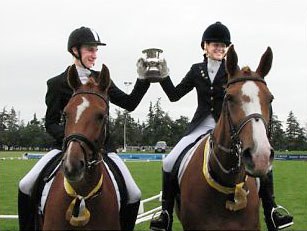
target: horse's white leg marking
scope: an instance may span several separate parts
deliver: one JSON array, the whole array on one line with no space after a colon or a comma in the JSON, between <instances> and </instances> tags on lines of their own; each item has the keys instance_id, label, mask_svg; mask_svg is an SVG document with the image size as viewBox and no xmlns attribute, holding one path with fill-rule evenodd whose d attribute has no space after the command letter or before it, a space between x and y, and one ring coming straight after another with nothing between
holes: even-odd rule
<instances>
[{"instance_id":1,"label":"horse's white leg marking","mask_svg":"<svg viewBox=\"0 0 307 231\"><path fill-rule=\"evenodd\" d=\"M248 100L242 103L242 108L245 113L245 117L251 114L256 113L262 114L260 100L258 95L259 93L259 89L257 85L253 82L251 81L247 81L247 82L243 84L241 91L243 96L247 96L249 98L249 102ZM254 119L250 122L252 123L253 136L253 140L255 145L255 149L251 151L253 152L260 155L264 153L270 152L271 147L266 134L266 129L264 123L260 119L258 123Z\"/></svg>"},{"instance_id":2,"label":"horse's white leg marking","mask_svg":"<svg viewBox=\"0 0 307 231\"><path fill-rule=\"evenodd\" d=\"M85 110L86 108L90 106L90 104L88 100L84 97L82 97L82 101L83 100L81 104L77 106L77 110L76 114L75 123L77 123L80 118L82 114Z\"/></svg>"}]
</instances>

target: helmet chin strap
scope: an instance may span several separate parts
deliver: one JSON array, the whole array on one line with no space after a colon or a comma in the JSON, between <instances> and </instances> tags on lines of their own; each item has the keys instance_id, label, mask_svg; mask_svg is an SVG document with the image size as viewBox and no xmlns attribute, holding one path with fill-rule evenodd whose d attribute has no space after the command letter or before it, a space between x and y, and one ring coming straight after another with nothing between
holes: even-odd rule
<instances>
[{"instance_id":1,"label":"helmet chin strap","mask_svg":"<svg viewBox=\"0 0 307 231\"><path fill-rule=\"evenodd\" d=\"M83 62L82 60L82 56L80 51L80 47L78 47L78 56L80 57L75 57L80 60L81 65L86 69L90 70L91 72L91 69L86 66Z\"/></svg>"}]
</instances>

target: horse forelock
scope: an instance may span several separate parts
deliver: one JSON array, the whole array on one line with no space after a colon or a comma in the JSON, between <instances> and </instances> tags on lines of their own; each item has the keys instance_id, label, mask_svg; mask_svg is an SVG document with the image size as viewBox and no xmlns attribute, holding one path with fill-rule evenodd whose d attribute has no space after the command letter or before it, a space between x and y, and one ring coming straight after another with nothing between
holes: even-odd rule
<instances>
[{"instance_id":1,"label":"horse forelock","mask_svg":"<svg viewBox=\"0 0 307 231\"><path fill-rule=\"evenodd\" d=\"M244 76L250 76L252 71L251 70L249 66L245 66L241 68L241 72L242 72Z\"/></svg>"},{"instance_id":2,"label":"horse forelock","mask_svg":"<svg viewBox=\"0 0 307 231\"><path fill-rule=\"evenodd\" d=\"M101 92L101 90L99 88L99 83L97 83L96 79L93 77L89 77L87 82L80 87L76 92L88 91L92 92L96 92L100 94Z\"/></svg>"},{"instance_id":3,"label":"horse forelock","mask_svg":"<svg viewBox=\"0 0 307 231\"><path fill-rule=\"evenodd\" d=\"M98 84L95 78L91 76L91 78L90 76L86 84L84 84L90 88L93 88L98 85Z\"/></svg>"}]
</instances>

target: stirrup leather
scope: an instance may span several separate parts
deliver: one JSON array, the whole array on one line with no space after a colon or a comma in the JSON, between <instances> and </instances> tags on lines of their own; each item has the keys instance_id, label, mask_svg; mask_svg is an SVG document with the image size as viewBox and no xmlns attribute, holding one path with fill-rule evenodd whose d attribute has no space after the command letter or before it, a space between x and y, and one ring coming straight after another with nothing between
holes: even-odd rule
<instances>
[{"instance_id":1,"label":"stirrup leather","mask_svg":"<svg viewBox=\"0 0 307 231\"><path fill-rule=\"evenodd\" d=\"M286 213L287 215L291 215L290 214L287 209L282 206L278 205L277 207L273 207L271 213L271 219L273 223L274 227L280 230L288 227L294 224L294 222L292 221L290 222L277 227L274 219L273 215L275 211L282 211L282 213Z\"/></svg>"}]
</instances>

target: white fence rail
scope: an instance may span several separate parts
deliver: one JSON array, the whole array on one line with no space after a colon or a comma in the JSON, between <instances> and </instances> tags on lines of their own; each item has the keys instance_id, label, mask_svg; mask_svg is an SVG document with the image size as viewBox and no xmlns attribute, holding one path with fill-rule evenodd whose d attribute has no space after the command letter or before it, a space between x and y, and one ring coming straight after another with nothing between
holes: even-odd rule
<instances>
[{"instance_id":1,"label":"white fence rail","mask_svg":"<svg viewBox=\"0 0 307 231\"><path fill-rule=\"evenodd\" d=\"M136 224L138 224L149 220L160 215L162 208L162 206L157 207L151 210L145 212L144 205L146 203L155 200L159 199L157 200L161 201L162 193L162 191L160 191L160 193L156 195L146 199L142 200L141 200L138 214L136 222Z\"/></svg>"},{"instance_id":2,"label":"white fence rail","mask_svg":"<svg viewBox=\"0 0 307 231\"><path fill-rule=\"evenodd\" d=\"M0 219L18 219L18 215L0 215Z\"/></svg>"},{"instance_id":3,"label":"white fence rail","mask_svg":"<svg viewBox=\"0 0 307 231\"><path fill-rule=\"evenodd\" d=\"M154 217L159 216L161 212L162 206L160 206L145 212L144 205L146 203L155 200L159 199L157 200L161 201L162 193L161 191L160 193L147 199L141 200L137 218L136 223L137 224L147 221L153 218ZM18 219L18 215L0 215L0 219Z\"/></svg>"}]
</instances>

